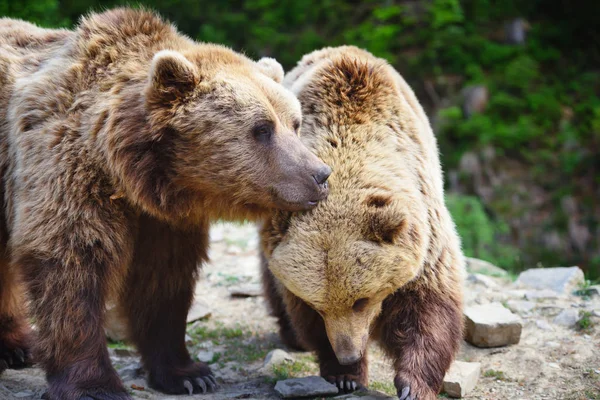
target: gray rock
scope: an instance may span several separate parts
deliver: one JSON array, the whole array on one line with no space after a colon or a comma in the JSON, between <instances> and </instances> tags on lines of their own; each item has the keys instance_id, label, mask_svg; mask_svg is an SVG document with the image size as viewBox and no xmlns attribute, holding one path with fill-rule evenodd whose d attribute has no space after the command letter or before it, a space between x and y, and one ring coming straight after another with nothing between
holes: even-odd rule
<instances>
[{"instance_id":1,"label":"gray rock","mask_svg":"<svg viewBox=\"0 0 600 400\"><path fill-rule=\"evenodd\" d=\"M544 320L536 320L535 322L537 327L542 330L551 331L553 330L552 326L547 322Z\"/></svg>"},{"instance_id":2,"label":"gray rock","mask_svg":"<svg viewBox=\"0 0 600 400\"><path fill-rule=\"evenodd\" d=\"M275 390L281 397L286 398L320 396L336 394L338 393L338 388L321 377L315 376L308 376L310 377L288 379L276 382Z\"/></svg>"},{"instance_id":3,"label":"gray rock","mask_svg":"<svg viewBox=\"0 0 600 400\"><path fill-rule=\"evenodd\" d=\"M213 361L215 354L213 351L202 350L198 352L197 355L198 360L207 363L209 363Z\"/></svg>"},{"instance_id":4,"label":"gray rock","mask_svg":"<svg viewBox=\"0 0 600 400\"><path fill-rule=\"evenodd\" d=\"M127 348L115 348L114 351L115 355L121 357L134 357L138 355L137 351L133 349Z\"/></svg>"},{"instance_id":5,"label":"gray rock","mask_svg":"<svg viewBox=\"0 0 600 400\"><path fill-rule=\"evenodd\" d=\"M122 315L118 312L118 308L114 304L110 304L106 306L105 315L105 321L104 325L106 336L111 340L116 342L119 341L123 341L127 339L127 325Z\"/></svg>"},{"instance_id":6,"label":"gray rock","mask_svg":"<svg viewBox=\"0 0 600 400\"><path fill-rule=\"evenodd\" d=\"M263 365L260 369L259 372L264 375L272 376L274 373L273 369L274 367L294 360L294 357L288 353L280 349L274 349L267 354L264 361Z\"/></svg>"},{"instance_id":7,"label":"gray rock","mask_svg":"<svg viewBox=\"0 0 600 400\"><path fill-rule=\"evenodd\" d=\"M477 284L479 284L487 288L497 288L498 284L491 277L476 273L473 273L468 275L467 281Z\"/></svg>"},{"instance_id":8,"label":"gray rock","mask_svg":"<svg viewBox=\"0 0 600 400\"><path fill-rule=\"evenodd\" d=\"M229 289L231 297L255 297L263 295L262 286L257 283L248 283L246 284L240 285L232 287Z\"/></svg>"},{"instance_id":9,"label":"gray rock","mask_svg":"<svg viewBox=\"0 0 600 400\"><path fill-rule=\"evenodd\" d=\"M474 363L468 362L455 361L451 366L444 378L442 390L451 397L457 398L461 398L465 396L474 389L480 376L481 364L477 362Z\"/></svg>"},{"instance_id":10,"label":"gray rock","mask_svg":"<svg viewBox=\"0 0 600 400\"><path fill-rule=\"evenodd\" d=\"M492 276L503 277L507 277L508 275L507 271L490 263L486 261L474 258L466 257L465 260L467 269L469 272Z\"/></svg>"},{"instance_id":11,"label":"gray rock","mask_svg":"<svg viewBox=\"0 0 600 400\"><path fill-rule=\"evenodd\" d=\"M27 398L35 396L35 394L34 392L29 390L25 390L17 393L15 393L12 395L16 398Z\"/></svg>"},{"instance_id":12,"label":"gray rock","mask_svg":"<svg viewBox=\"0 0 600 400\"><path fill-rule=\"evenodd\" d=\"M139 363L135 363L126 366L118 370L118 373L122 380L126 381L131 380L137 379L138 378L142 375L142 371L141 367Z\"/></svg>"},{"instance_id":13,"label":"gray rock","mask_svg":"<svg viewBox=\"0 0 600 400\"><path fill-rule=\"evenodd\" d=\"M515 283L538 289L549 289L561 294L569 294L576 289L578 285L584 282L584 275L582 271L579 267L542 268L530 269L521 273Z\"/></svg>"},{"instance_id":14,"label":"gray rock","mask_svg":"<svg viewBox=\"0 0 600 400\"><path fill-rule=\"evenodd\" d=\"M525 292L524 297L529 300L543 300L556 299L559 297L558 293L550 289L543 289L539 290L530 290Z\"/></svg>"},{"instance_id":15,"label":"gray rock","mask_svg":"<svg viewBox=\"0 0 600 400\"><path fill-rule=\"evenodd\" d=\"M536 303L530 301L522 300L508 300L507 303L508 308L512 311L520 314L527 313L534 309L536 307Z\"/></svg>"},{"instance_id":16,"label":"gray rock","mask_svg":"<svg viewBox=\"0 0 600 400\"><path fill-rule=\"evenodd\" d=\"M567 327L572 327L576 324L579 319L579 311L572 309L565 309L556 316L553 321L555 324Z\"/></svg>"},{"instance_id":17,"label":"gray rock","mask_svg":"<svg viewBox=\"0 0 600 400\"><path fill-rule=\"evenodd\" d=\"M340 395L333 397L333 399L340 400L390 400L397 399L397 397L393 397L381 392L365 389L360 389L352 393Z\"/></svg>"},{"instance_id":18,"label":"gray rock","mask_svg":"<svg viewBox=\"0 0 600 400\"><path fill-rule=\"evenodd\" d=\"M189 311L187 317L187 323L189 323L202 319L210 317L212 313L210 309L207 304L199 300L196 300Z\"/></svg>"},{"instance_id":19,"label":"gray rock","mask_svg":"<svg viewBox=\"0 0 600 400\"><path fill-rule=\"evenodd\" d=\"M466 330L465 339L472 345L485 348L490 347L498 347L518 343L520 339L522 328L522 323L519 317L513 314L500 303L490 303L492 304L479 305L467 307L464 313L466 320Z\"/></svg>"}]
</instances>

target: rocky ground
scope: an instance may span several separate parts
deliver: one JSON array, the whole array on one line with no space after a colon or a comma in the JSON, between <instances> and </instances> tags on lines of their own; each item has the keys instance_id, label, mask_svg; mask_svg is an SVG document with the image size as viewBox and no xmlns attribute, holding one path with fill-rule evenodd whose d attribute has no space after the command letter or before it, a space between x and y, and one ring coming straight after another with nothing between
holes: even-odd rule
<instances>
[{"instance_id":1,"label":"rocky ground","mask_svg":"<svg viewBox=\"0 0 600 400\"><path fill-rule=\"evenodd\" d=\"M276 399L280 396L273 390L277 380L313 375L319 371L313 357L309 353L277 352L269 365L264 366L265 355L274 348L286 350L277 337L275 321L268 315L263 299L260 295L256 229L251 225L215 225L212 233L211 262L204 267L202 278L197 287L197 301L190 319L204 317L189 323L188 346L194 357L208 361L221 384L221 390L215 394L190 396L166 396L147 388L135 351L119 340L110 344L113 362L135 399L185 399L189 398L232 399ZM476 386L465 398L472 399L600 399L600 295L594 288L587 290L585 283L567 287L560 293L523 284L490 265L473 262L465 290L467 306L497 302L516 313L522 326L519 344L502 347L481 349L464 342L457 360L480 363L480 376ZM18 371L8 370L0 378L0 399L39 399L45 388L43 373L37 368ZM372 398L387 398L383 393L394 394L392 370L379 349L374 346L371 351L370 386L381 394L371 394ZM576 289L580 290L579 295L573 294Z\"/></svg>"}]
</instances>

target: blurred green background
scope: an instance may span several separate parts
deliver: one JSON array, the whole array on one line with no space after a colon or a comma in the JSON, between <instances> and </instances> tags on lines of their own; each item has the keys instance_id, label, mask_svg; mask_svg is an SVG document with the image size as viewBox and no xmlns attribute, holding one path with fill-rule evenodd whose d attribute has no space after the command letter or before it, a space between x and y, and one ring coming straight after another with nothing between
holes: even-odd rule
<instances>
[{"instance_id":1,"label":"blurred green background","mask_svg":"<svg viewBox=\"0 0 600 400\"><path fill-rule=\"evenodd\" d=\"M306 53L324 46L354 44L367 49L392 63L412 86L428 112L439 140L446 177L448 203L462 237L466 254L488 260L514 272L537 265L550 266L580 265L591 279L600 277L600 56L599 1L525 0L369 0L363 1L329 0L314 1L258 0L213 1L203 0L156 0L142 2L174 22L187 35L199 40L226 44L255 58L266 55L276 57L288 70ZM0 15L25 19L46 27L73 27L81 14L128 3L123 1L59 0L0 0Z\"/></svg>"}]
</instances>

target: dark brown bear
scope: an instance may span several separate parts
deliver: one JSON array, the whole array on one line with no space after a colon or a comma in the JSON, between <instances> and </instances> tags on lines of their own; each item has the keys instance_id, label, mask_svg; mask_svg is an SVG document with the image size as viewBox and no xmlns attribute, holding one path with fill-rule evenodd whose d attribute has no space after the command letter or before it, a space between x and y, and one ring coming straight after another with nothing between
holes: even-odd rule
<instances>
[{"instance_id":1,"label":"dark brown bear","mask_svg":"<svg viewBox=\"0 0 600 400\"><path fill-rule=\"evenodd\" d=\"M294 96L279 84L284 72L274 60L264 59L257 63L222 46L197 43L178 33L174 27L150 12L118 9L85 17L74 31L41 29L22 21L0 19L0 253L0 369L25 366L30 360L29 336L23 292L28 292L38 332L35 339L34 358L45 369L49 384L48 397L53 400L97 399L101 400L130 398L110 363L104 336L103 311L108 299L118 299L129 325L129 336L139 350L152 387L168 393L206 392L216 385L207 364L192 362L184 343L187 312L192 300L199 263L207 259L208 223L215 218L238 219L261 217L274 208L293 210L309 209L326 196L325 181L331 170L302 145L297 135L301 119L300 106Z\"/></svg>"},{"instance_id":2,"label":"dark brown bear","mask_svg":"<svg viewBox=\"0 0 600 400\"><path fill-rule=\"evenodd\" d=\"M353 46L322 50L307 55L283 80L300 98L304 115L303 140L313 151L333 168L328 199L311 211L300 213L277 212L262 228L263 274L266 296L279 323L282 340L292 346L316 351L322 376L346 392L368 384L367 347L371 339L380 343L396 369L394 382L400 399L434 400L462 339L462 283L464 262L455 228L444 202L442 176L436 142L426 117L414 94L396 71L384 61Z\"/></svg>"}]
</instances>

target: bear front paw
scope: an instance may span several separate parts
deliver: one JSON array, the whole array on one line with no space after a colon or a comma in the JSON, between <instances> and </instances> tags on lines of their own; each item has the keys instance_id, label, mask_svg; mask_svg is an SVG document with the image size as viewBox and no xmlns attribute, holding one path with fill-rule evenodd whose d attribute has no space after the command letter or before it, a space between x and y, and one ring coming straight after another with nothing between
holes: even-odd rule
<instances>
[{"instance_id":1,"label":"bear front paw","mask_svg":"<svg viewBox=\"0 0 600 400\"><path fill-rule=\"evenodd\" d=\"M355 375L339 375L335 376L333 375L329 375L324 377L327 381L337 386L340 393L350 393L355 391L364 387L361 383L359 377Z\"/></svg>"},{"instance_id":2,"label":"bear front paw","mask_svg":"<svg viewBox=\"0 0 600 400\"><path fill-rule=\"evenodd\" d=\"M150 386L155 389L170 394L202 394L216 391L218 385L212 372L208 366L204 363L191 363L184 367L160 368L150 373L149 382Z\"/></svg>"},{"instance_id":3,"label":"bear front paw","mask_svg":"<svg viewBox=\"0 0 600 400\"><path fill-rule=\"evenodd\" d=\"M11 338L14 340L4 340L0 337L0 373L7 369L21 369L32 365L32 362L29 348L26 343L30 342L28 333L23 333L19 339Z\"/></svg>"},{"instance_id":4,"label":"bear front paw","mask_svg":"<svg viewBox=\"0 0 600 400\"><path fill-rule=\"evenodd\" d=\"M398 400L433 400L437 398L437 394L426 385L420 382L416 379L412 379L404 376L398 376L398 374L394 380L394 384L397 390Z\"/></svg>"}]
</instances>

